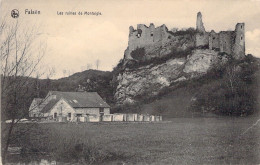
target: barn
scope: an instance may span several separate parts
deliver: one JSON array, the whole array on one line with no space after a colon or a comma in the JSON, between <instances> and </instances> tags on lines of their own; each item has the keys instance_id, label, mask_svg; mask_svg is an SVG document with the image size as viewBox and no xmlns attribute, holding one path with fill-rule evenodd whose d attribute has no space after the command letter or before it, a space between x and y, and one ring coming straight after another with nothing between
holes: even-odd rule
<instances>
[{"instance_id":1,"label":"barn","mask_svg":"<svg viewBox=\"0 0 260 165\"><path fill-rule=\"evenodd\" d=\"M91 115L97 116L101 116L106 114L110 114L110 107L100 96L97 92L66 92L54 91L50 91L45 98L41 100L41 102L37 108L34 108L38 110L30 109L29 110L30 117L37 117L44 118L52 120L58 120L58 118L62 118L68 121L79 121L80 118L83 117ZM35 106L36 101L34 99L30 108Z\"/></svg>"}]
</instances>

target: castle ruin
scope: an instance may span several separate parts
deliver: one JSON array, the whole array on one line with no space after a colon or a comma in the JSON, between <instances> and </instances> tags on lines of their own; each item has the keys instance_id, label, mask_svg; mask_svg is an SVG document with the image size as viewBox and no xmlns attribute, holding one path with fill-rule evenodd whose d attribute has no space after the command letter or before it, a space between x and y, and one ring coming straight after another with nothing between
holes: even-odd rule
<instances>
[{"instance_id":1,"label":"castle ruin","mask_svg":"<svg viewBox=\"0 0 260 165\"><path fill-rule=\"evenodd\" d=\"M222 52L224 52L231 55L235 58L238 59L244 57L245 53L245 32L244 27L245 29L245 24L243 23L237 23L236 28L235 26L235 31L221 31L217 33L213 30L210 32L206 32L202 20L202 16L200 12L197 15L196 29L198 32L196 35L196 47L205 46L209 46L207 47L211 50L216 50Z\"/></svg>"},{"instance_id":2,"label":"castle ruin","mask_svg":"<svg viewBox=\"0 0 260 165\"><path fill-rule=\"evenodd\" d=\"M194 37L195 39L193 47L200 48L204 48L217 51L226 53L237 59L243 58L245 54L245 35L244 31L245 25L244 23L237 23L234 31L221 31L217 34L213 29L211 32L207 32L204 27L202 19L202 15L199 11L197 15L196 28L196 32ZM178 39L175 34L177 32L168 31L168 28L164 25L155 28L154 24L151 23L149 27L143 24L138 24L136 30L130 25L129 32L129 36L128 47L125 53L125 59L132 59L131 54L132 51L138 48L143 48L148 49L152 47L157 48L164 48L168 46L173 42L175 42L175 46L181 44L176 44L180 37ZM187 48L187 46L183 46L183 42L181 49ZM191 46L190 43L185 45Z\"/></svg>"}]
</instances>

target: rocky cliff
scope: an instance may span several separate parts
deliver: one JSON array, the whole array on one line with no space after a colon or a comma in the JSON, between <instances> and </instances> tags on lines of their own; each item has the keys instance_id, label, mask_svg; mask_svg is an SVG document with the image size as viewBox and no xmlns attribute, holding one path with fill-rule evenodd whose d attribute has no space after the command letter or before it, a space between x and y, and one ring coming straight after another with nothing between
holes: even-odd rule
<instances>
[{"instance_id":1,"label":"rocky cliff","mask_svg":"<svg viewBox=\"0 0 260 165\"><path fill-rule=\"evenodd\" d=\"M208 71L214 67L224 65L227 61L229 57L219 55L217 51L211 50L196 49L190 54L186 57L169 59L164 63L156 65L151 64L133 69L129 69L127 68L121 73L117 76L118 85L116 90L115 97L118 104L125 103L132 103L138 101L138 97L144 95L148 95L152 96L158 94L159 91L165 87L172 85L177 82L187 80L204 75Z\"/></svg>"},{"instance_id":2,"label":"rocky cliff","mask_svg":"<svg viewBox=\"0 0 260 165\"><path fill-rule=\"evenodd\" d=\"M120 67L121 72L116 75L117 86L114 96L117 104L132 103L138 101L143 96L154 96L162 89L168 86L174 85L177 82L189 80L206 74L207 72L216 67L223 67L230 58L242 57L243 51L243 47L241 50L239 56L236 56L235 52L227 51L229 47L231 51L237 43L231 43L234 42L239 42L234 39L236 32L229 32L233 38L228 38L229 36L222 40L221 35L217 38L205 31L201 13L198 13L196 29L190 28L186 30L176 31L168 31L168 29L165 25L155 28L153 24L148 27L142 24L138 25L136 31L132 26L130 27L128 47L125 52L124 58ZM222 42L230 45L223 48ZM221 47L213 47L212 45L221 45ZM242 47L244 46L244 42L240 41ZM244 28L244 24L240 27ZM242 36L240 39L244 39Z\"/></svg>"}]
</instances>

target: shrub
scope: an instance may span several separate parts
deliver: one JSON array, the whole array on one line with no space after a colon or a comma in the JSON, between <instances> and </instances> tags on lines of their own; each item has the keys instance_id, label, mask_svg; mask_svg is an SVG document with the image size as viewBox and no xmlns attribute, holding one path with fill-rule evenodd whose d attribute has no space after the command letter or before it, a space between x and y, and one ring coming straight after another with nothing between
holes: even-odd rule
<instances>
[{"instance_id":1,"label":"shrub","mask_svg":"<svg viewBox=\"0 0 260 165\"><path fill-rule=\"evenodd\" d=\"M212 111L218 114L229 115L248 115L254 112L255 107L255 103L257 99L257 95L256 90L254 74L259 68L256 68L257 64L249 62L244 61L250 61L250 59L245 59L241 61L232 61L223 69L222 74L216 76L216 81L208 85L204 85L200 88L200 92L196 96L197 100L192 107L198 110L203 110Z\"/></svg>"},{"instance_id":2,"label":"shrub","mask_svg":"<svg viewBox=\"0 0 260 165\"><path fill-rule=\"evenodd\" d=\"M140 61L144 59L145 55L145 49L143 48L138 48L136 49L131 52L131 57L132 55L133 59Z\"/></svg>"},{"instance_id":3,"label":"shrub","mask_svg":"<svg viewBox=\"0 0 260 165\"><path fill-rule=\"evenodd\" d=\"M164 63L168 60L170 59L177 58L185 58L193 52L191 51L195 48L193 47L189 47L184 50L176 47L173 47L171 51L172 52L168 54L163 56L164 57L155 57L148 60L142 60L138 61L134 60L128 61L128 63L126 65L127 68L130 69L135 69L143 66L152 65L156 65Z\"/></svg>"},{"instance_id":4,"label":"shrub","mask_svg":"<svg viewBox=\"0 0 260 165\"><path fill-rule=\"evenodd\" d=\"M193 28L188 28L187 30L183 30L177 31L174 33L172 34L176 36L185 35L194 35L198 32Z\"/></svg>"}]
</instances>

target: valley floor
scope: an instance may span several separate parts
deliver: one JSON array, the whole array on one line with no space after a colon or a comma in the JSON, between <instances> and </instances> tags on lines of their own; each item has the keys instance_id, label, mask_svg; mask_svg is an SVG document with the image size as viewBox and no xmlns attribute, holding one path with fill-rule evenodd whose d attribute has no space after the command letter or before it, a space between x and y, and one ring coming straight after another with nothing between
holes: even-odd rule
<instances>
[{"instance_id":1,"label":"valley floor","mask_svg":"<svg viewBox=\"0 0 260 165\"><path fill-rule=\"evenodd\" d=\"M33 151L37 152L48 153L46 159L72 163L74 162L101 164L161 164L260 164L260 122L256 124L258 117L242 117L238 118L222 117L218 118L176 118L170 119L170 122L148 123L83 123L79 124L71 123L65 124L59 123L29 124L19 124L16 131L18 137L12 145L22 147L24 151ZM8 159L11 162L31 162L32 160L41 159L41 156L30 156L26 155L10 155ZM30 127L30 131L25 133L20 133L27 130L25 127Z\"/></svg>"}]
</instances>

